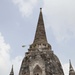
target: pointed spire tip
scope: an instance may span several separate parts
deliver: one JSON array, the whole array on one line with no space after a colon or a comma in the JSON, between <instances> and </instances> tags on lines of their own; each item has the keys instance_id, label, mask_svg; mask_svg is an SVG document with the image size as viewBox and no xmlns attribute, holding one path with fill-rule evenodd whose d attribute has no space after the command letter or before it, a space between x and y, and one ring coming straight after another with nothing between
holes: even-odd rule
<instances>
[{"instance_id":1,"label":"pointed spire tip","mask_svg":"<svg viewBox=\"0 0 75 75\"><path fill-rule=\"evenodd\" d=\"M38 22L36 30L35 36L33 44L38 44L47 43L46 33L45 30L43 18L42 9L41 7L40 10Z\"/></svg>"},{"instance_id":2,"label":"pointed spire tip","mask_svg":"<svg viewBox=\"0 0 75 75\"><path fill-rule=\"evenodd\" d=\"M12 67L13 69L13 65L12 63Z\"/></svg>"},{"instance_id":3,"label":"pointed spire tip","mask_svg":"<svg viewBox=\"0 0 75 75\"><path fill-rule=\"evenodd\" d=\"M11 70L11 71L9 75L14 75L13 66L13 64Z\"/></svg>"},{"instance_id":4,"label":"pointed spire tip","mask_svg":"<svg viewBox=\"0 0 75 75\"><path fill-rule=\"evenodd\" d=\"M69 63L71 63L71 60L69 58Z\"/></svg>"},{"instance_id":5,"label":"pointed spire tip","mask_svg":"<svg viewBox=\"0 0 75 75\"><path fill-rule=\"evenodd\" d=\"M42 12L42 8L40 8L41 13Z\"/></svg>"}]
</instances>

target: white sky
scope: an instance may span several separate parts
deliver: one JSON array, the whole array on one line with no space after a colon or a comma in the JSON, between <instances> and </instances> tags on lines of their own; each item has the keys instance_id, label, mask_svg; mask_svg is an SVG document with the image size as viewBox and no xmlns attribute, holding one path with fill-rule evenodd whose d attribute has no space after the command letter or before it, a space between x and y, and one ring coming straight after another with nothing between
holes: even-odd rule
<instances>
[{"instance_id":1,"label":"white sky","mask_svg":"<svg viewBox=\"0 0 75 75\"><path fill-rule=\"evenodd\" d=\"M60 60L64 70L65 74L66 75L68 75L69 65L69 59L71 59L74 68L75 66L75 0L44 0L40 1L36 0L0 0L0 75L8 75L10 72L12 64L14 65L14 69L15 75L18 75L18 73L20 66L22 60L26 51L27 51L28 47L33 41L35 33L37 23L39 14L39 10L41 6L43 9L44 24L45 23L47 37L48 41L52 46L54 52L58 57ZM22 45L26 44L26 48L24 48L23 50Z\"/></svg>"}]
</instances>

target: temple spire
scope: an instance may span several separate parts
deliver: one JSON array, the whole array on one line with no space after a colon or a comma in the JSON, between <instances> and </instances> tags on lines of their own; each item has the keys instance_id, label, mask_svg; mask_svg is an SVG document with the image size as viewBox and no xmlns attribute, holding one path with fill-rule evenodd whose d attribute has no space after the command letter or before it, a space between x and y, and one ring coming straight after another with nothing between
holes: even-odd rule
<instances>
[{"instance_id":1,"label":"temple spire","mask_svg":"<svg viewBox=\"0 0 75 75\"><path fill-rule=\"evenodd\" d=\"M36 31L34 40L33 44L38 44L45 43L46 45L47 41L46 34L44 24L42 12L42 8L40 8L40 12L38 22Z\"/></svg>"},{"instance_id":2,"label":"temple spire","mask_svg":"<svg viewBox=\"0 0 75 75\"><path fill-rule=\"evenodd\" d=\"M12 64L12 68L11 71L9 75L14 75L13 66Z\"/></svg>"},{"instance_id":3,"label":"temple spire","mask_svg":"<svg viewBox=\"0 0 75 75\"><path fill-rule=\"evenodd\" d=\"M70 59L69 61L69 66L70 64L69 69L69 75L75 75L75 72L72 66L71 61Z\"/></svg>"}]
</instances>

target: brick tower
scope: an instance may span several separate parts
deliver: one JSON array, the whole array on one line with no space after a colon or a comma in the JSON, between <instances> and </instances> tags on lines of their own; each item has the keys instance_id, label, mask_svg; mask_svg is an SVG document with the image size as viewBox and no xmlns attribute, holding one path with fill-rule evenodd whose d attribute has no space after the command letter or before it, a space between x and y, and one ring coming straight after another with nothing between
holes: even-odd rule
<instances>
[{"instance_id":1,"label":"brick tower","mask_svg":"<svg viewBox=\"0 0 75 75\"><path fill-rule=\"evenodd\" d=\"M20 68L19 75L64 75L64 73L60 62L57 56L53 53L51 45L49 44L47 40L46 35L44 24L42 12L42 8L40 8L40 12L38 21L36 30L35 37L33 42L30 46L28 50L29 51L25 53L25 57L24 57Z\"/></svg>"}]
</instances>

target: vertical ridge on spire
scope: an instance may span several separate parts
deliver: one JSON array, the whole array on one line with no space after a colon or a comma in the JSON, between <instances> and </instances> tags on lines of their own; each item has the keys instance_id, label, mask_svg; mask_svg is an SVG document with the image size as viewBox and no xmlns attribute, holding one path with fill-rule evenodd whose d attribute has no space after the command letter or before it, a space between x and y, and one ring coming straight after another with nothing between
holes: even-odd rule
<instances>
[{"instance_id":1,"label":"vertical ridge on spire","mask_svg":"<svg viewBox=\"0 0 75 75\"><path fill-rule=\"evenodd\" d=\"M71 61L70 59L69 62L69 75L75 75L75 72L72 66Z\"/></svg>"},{"instance_id":2,"label":"vertical ridge on spire","mask_svg":"<svg viewBox=\"0 0 75 75\"><path fill-rule=\"evenodd\" d=\"M36 44L47 43L46 33L45 30L43 18L42 12L42 8L40 8L40 12L38 22L36 30L35 36L33 44Z\"/></svg>"},{"instance_id":3,"label":"vertical ridge on spire","mask_svg":"<svg viewBox=\"0 0 75 75\"><path fill-rule=\"evenodd\" d=\"M12 68L10 74L10 75L14 75L13 66L12 64Z\"/></svg>"}]
</instances>

